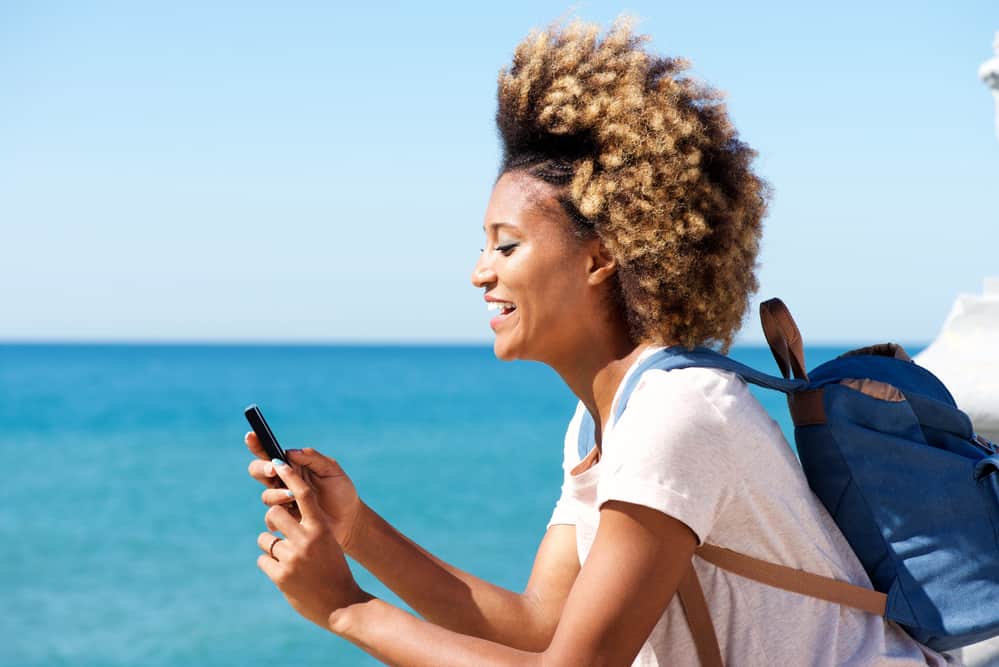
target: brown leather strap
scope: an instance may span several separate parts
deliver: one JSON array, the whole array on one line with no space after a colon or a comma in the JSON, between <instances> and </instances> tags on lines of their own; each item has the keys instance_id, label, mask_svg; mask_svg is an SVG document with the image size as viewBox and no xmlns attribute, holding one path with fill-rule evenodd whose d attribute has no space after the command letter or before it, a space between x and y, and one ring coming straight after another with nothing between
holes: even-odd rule
<instances>
[{"instance_id":1,"label":"brown leather strap","mask_svg":"<svg viewBox=\"0 0 999 667\"><path fill-rule=\"evenodd\" d=\"M893 343L886 343L884 344L878 344L850 351L839 356L844 357L866 355L884 356L910 362L911 358L901 345Z\"/></svg>"},{"instance_id":2,"label":"brown leather strap","mask_svg":"<svg viewBox=\"0 0 999 667\"><path fill-rule=\"evenodd\" d=\"M792 373L795 378L807 379L802 337L798 328L785 304L780 299L774 298L760 304L760 318L766 339L783 376L788 379Z\"/></svg>"},{"instance_id":3,"label":"brown leather strap","mask_svg":"<svg viewBox=\"0 0 999 667\"><path fill-rule=\"evenodd\" d=\"M695 551L698 556L722 569L773 587L844 605L880 616L884 616L887 599L886 595L877 591L845 582L757 559L734 551L713 545L704 544Z\"/></svg>"},{"instance_id":4,"label":"brown leather strap","mask_svg":"<svg viewBox=\"0 0 999 667\"><path fill-rule=\"evenodd\" d=\"M788 403L793 422L795 426L821 425L826 423L826 417L823 394L823 388L798 392L788 395Z\"/></svg>"},{"instance_id":5,"label":"brown leather strap","mask_svg":"<svg viewBox=\"0 0 999 667\"><path fill-rule=\"evenodd\" d=\"M724 667L716 634L703 591L701 587L692 562L680 582L678 589L679 598L689 625L701 667Z\"/></svg>"}]
</instances>

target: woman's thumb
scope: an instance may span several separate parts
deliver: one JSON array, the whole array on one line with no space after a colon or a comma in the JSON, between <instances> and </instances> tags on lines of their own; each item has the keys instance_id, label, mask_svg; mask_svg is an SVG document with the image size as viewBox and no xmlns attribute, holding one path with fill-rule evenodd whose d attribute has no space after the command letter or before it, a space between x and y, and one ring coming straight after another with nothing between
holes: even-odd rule
<instances>
[{"instance_id":1,"label":"woman's thumb","mask_svg":"<svg viewBox=\"0 0 999 667\"><path fill-rule=\"evenodd\" d=\"M308 447L298 450L291 450L287 451L290 461L308 469L313 475L321 478L346 474L335 460L325 456L312 448Z\"/></svg>"}]
</instances>

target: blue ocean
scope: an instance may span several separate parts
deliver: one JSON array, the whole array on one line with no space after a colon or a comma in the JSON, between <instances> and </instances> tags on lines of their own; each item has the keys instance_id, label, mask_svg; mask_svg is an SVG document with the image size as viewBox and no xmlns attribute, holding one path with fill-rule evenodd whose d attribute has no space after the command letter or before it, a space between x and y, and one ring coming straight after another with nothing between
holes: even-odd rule
<instances>
[{"instance_id":1,"label":"blue ocean","mask_svg":"<svg viewBox=\"0 0 999 667\"><path fill-rule=\"evenodd\" d=\"M337 458L354 480L363 499L407 535L446 560L507 588L522 589L558 492L563 432L577 402L553 371L539 363L499 363L487 346L396 346L50 345L0 345L0 449L8 470L0 513L2 536L0 663L7 665L140 666L377 665L359 650L299 617L256 566L256 536L264 527L260 488L246 473L244 405L258 402L284 447L313 446ZM771 373L777 369L766 348L741 347L732 356ZM782 395L756 391L772 415L791 433ZM398 600L354 563L359 583L373 594ZM844 351L845 346L807 349L810 367Z\"/></svg>"}]
</instances>

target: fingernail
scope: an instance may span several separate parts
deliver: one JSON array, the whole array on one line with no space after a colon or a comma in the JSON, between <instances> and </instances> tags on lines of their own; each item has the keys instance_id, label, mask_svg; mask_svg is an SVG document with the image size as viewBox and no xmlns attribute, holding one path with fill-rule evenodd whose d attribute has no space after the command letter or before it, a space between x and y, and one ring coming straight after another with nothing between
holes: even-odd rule
<instances>
[{"instance_id":1,"label":"fingernail","mask_svg":"<svg viewBox=\"0 0 999 667\"><path fill-rule=\"evenodd\" d=\"M286 463L282 460L278 458L274 458L271 462L274 466L278 467L286 465Z\"/></svg>"},{"instance_id":2,"label":"fingernail","mask_svg":"<svg viewBox=\"0 0 999 667\"><path fill-rule=\"evenodd\" d=\"M285 492L287 497L291 497L292 498L294 497L294 493L292 490L288 489Z\"/></svg>"}]
</instances>

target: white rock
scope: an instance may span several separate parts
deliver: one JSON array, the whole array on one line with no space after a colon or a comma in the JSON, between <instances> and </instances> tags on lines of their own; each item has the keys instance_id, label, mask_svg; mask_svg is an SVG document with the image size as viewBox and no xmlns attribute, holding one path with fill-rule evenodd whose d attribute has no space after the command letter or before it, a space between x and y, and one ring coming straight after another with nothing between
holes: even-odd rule
<instances>
[{"instance_id":1,"label":"white rock","mask_svg":"<svg viewBox=\"0 0 999 667\"><path fill-rule=\"evenodd\" d=\"M958 296L940 334L923 352L916 356L915 361L937 375L951 391L958 406L968 414L979 434L999 443L999 278L986 278L983 295L962 294Z\"/></svg>"}]
</instances>

